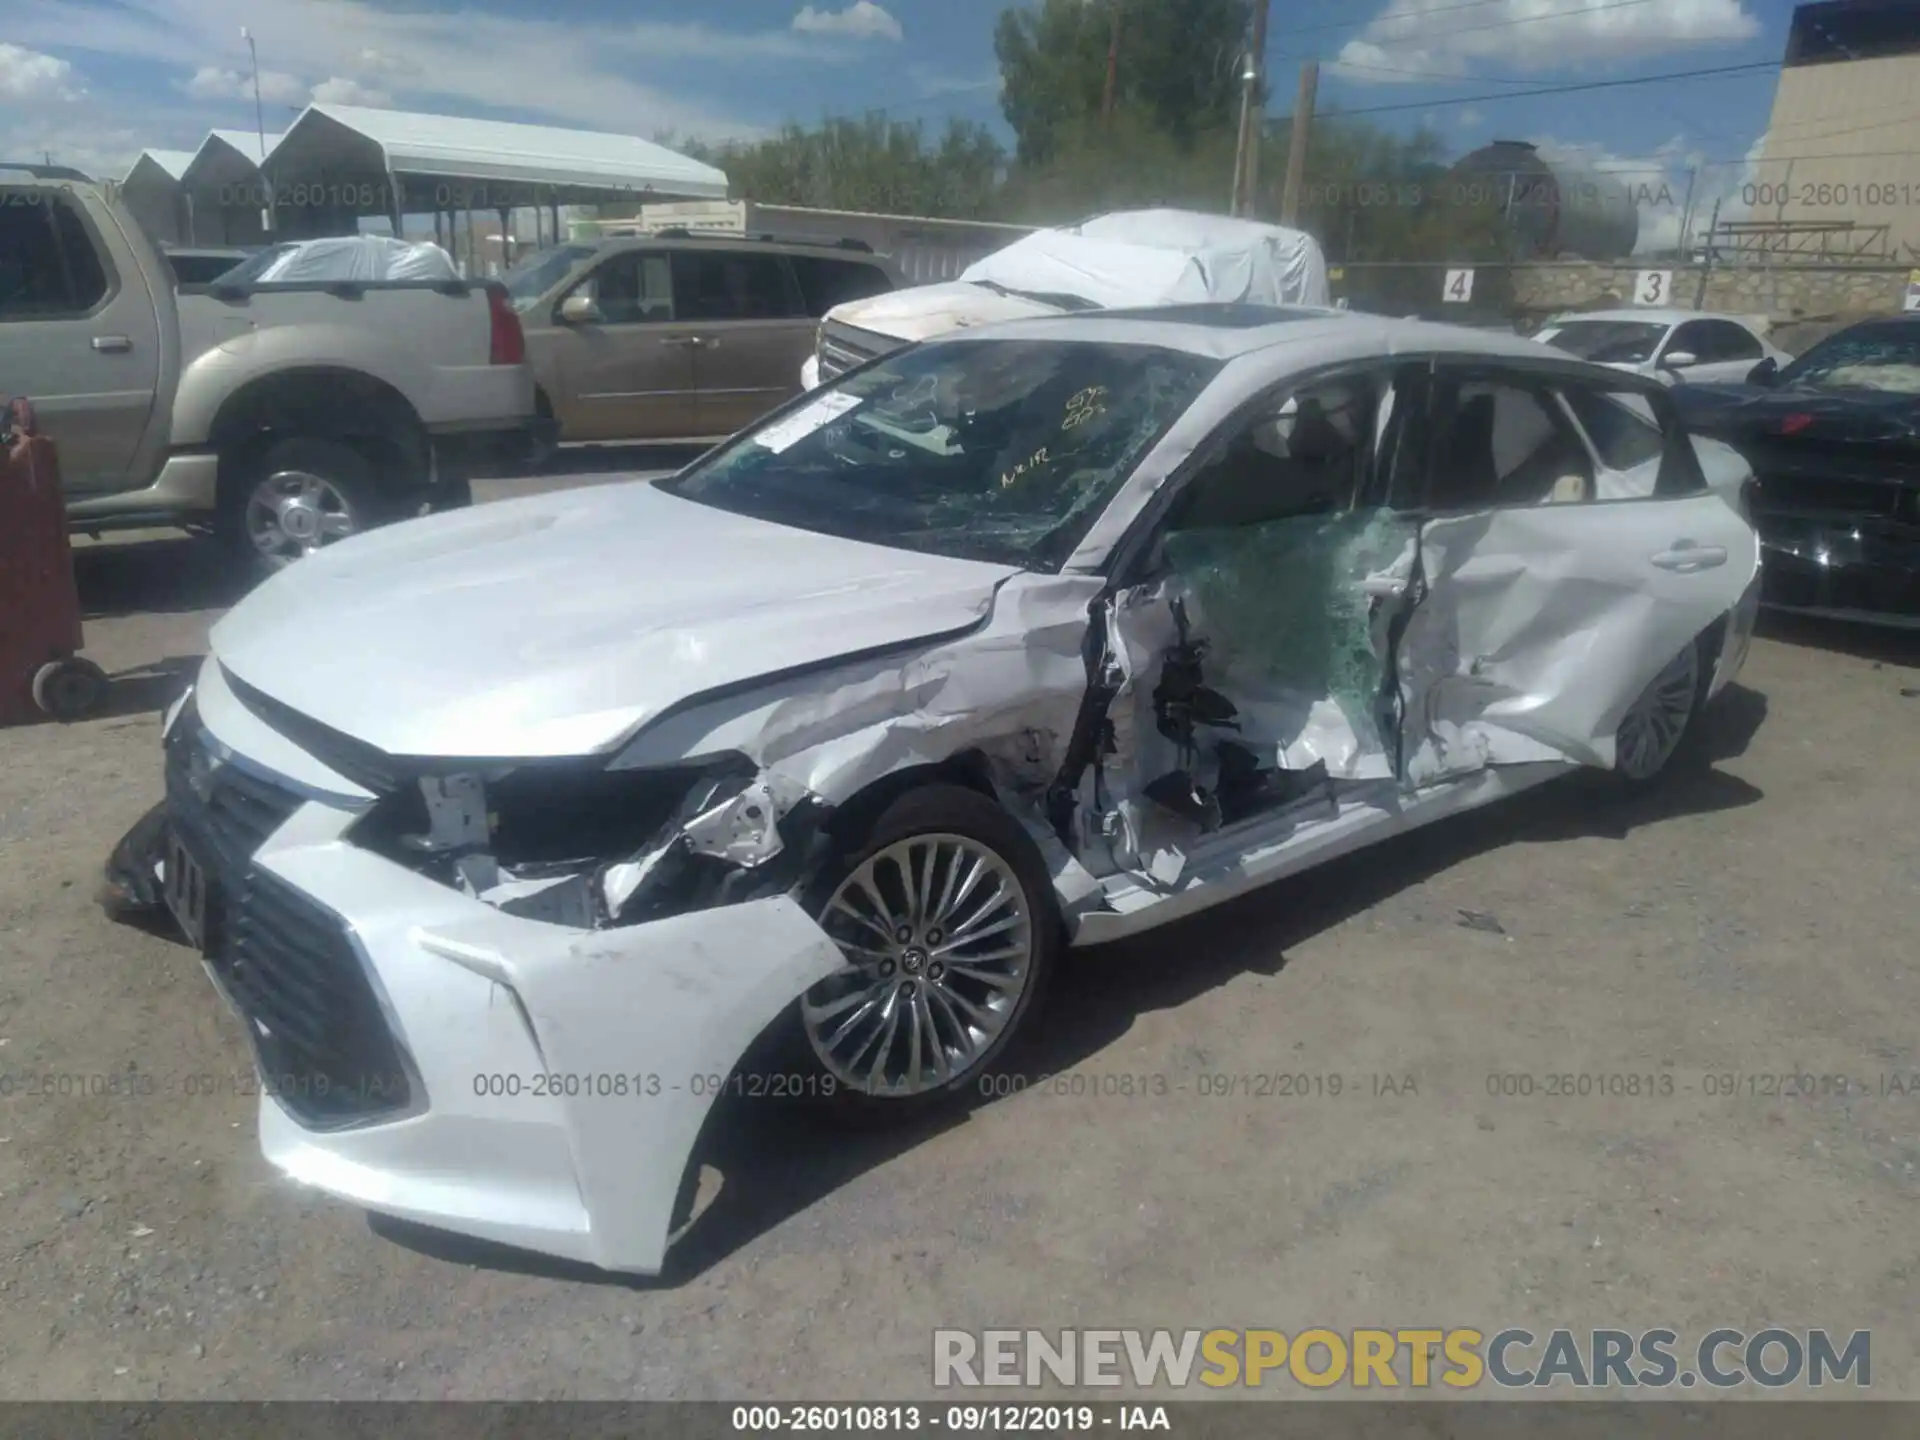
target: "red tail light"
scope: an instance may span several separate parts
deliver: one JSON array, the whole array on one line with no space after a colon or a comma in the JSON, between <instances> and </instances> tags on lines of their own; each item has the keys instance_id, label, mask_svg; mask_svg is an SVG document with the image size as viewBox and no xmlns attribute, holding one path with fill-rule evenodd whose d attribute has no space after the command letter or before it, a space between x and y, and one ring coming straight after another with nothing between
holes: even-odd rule
<instances>
[{"instance_id":1,"label":"red tail light","mask_svg":"<svg viewBox=\"0 0 1920 1440\"><path fill-rule=\"evenodd\" d=\"M1815 418L1812 414L1794 413L1783 416L1778 425L1779 433L1784 436L1796 434L1812 425Z\"/></svg>"},{"instance_id":2,"label":"red tail light","mask_svg":"<svg viewBox=\"0 0 1920 1440\"><path fill-rule=\"evenodd\" d=\"M524 333L518 314L513 308L504 290L489 285L488 290L491 330L489 363L495 365L518 365L524 363L526 354Z\"/></svg>"}]
</instances>

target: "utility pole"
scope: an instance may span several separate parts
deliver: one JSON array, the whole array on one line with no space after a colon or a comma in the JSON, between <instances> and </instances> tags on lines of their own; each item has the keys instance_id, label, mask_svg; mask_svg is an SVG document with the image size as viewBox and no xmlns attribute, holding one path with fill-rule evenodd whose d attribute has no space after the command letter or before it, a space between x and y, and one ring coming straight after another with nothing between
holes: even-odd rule
<instances>
[{"instance_id":1,"label":"utility pole","mask_svg":"<svg viewBox=\"0 0 1920 1440\"><path fill-rule=\"evenodd\" d=\"M1266 110L1265 61L1269 0L1254 0L1251 38L1245 76L1246 83L1241 114L1241 129L1237 147L1235 186L1238 198L1235 214L1252 214L1256 208L1258 164Z\"/></svg>"},{"instance_id":2,"label":"utility pole","mask_svg":"<svg viewBox=\"0 0 1920 1440\"><path fill-rule=\"evenodd\" d=\"M1110 0L1111 18L1110 39L1102 107L1102 119L1105 126L1111 128L1116 99L1117 81L1117 67L1120 37L1121 0Z\"/></svg>"},{"instance_id":3,"label":"utility pole","mask_svg":"<svg viewBox=\"0 0 1920 1440\"><path fill-rule=\"evenodd\" d=\"M1716 252L1714 240L1721 200L1716 198L1710 218L1706 247L1706 252L1701 270L1693 307L1697 311L1703 306Z\"/></svg>"},{"instance_id":4,"label":"utility pole","mask_svg":"<svg viewBox=\"0 0 1920 1440\"><path fill-rule=\"evenodd\" d=\"M264 135L264 116L262 103L256 42L252 36L249 27L243 26L239 32L248 45L251 61L253 90L256 103L256 130L260 163L263 168L267 157ZM263 230L270 234L274 231L273 210L270 196L264 196L261 214Z\"/></svg>"},{"instance_id":5,"label":"utility pole","mask_svg":"<svg viewBox=\"0 0 1920 1440\"><path fill-rule=\"evenodd\" d=\"M1288 226L1296 224L1304 181L1310 135L1317 92L1318 66L1316 60L1302 64L1297 97L1291 124L1287 167L1281 201L1280 224Z\"/></svg>"}]
</instances>

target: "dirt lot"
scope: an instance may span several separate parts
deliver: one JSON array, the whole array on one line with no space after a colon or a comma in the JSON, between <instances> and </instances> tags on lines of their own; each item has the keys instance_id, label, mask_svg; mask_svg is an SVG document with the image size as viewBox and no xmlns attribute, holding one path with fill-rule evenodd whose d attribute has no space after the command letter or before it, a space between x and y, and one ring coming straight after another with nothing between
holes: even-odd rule
<instances>
[{"instance_id":1,"label":"dirt lot","mask_svg":"<svg viewBox=\"0 0 1920 1440\"><path fill-rule=\"evenodd\" d=\"M0 1073L14 1080L0 1107L0 1397L909 1397L927 1392L934 1326L1602 1326L1871 1328L1875 1394L1920 1396L1920 1003L1914 898L1920 894L1920 638L1774 625L1713 720L1714 768L1630 809L1577 779L1364 855L1150 938L1075 957L1055 992L1028 1090L931 1132L848 1138L781 1111L728 1110L703 1144L722 1185L657 1284L616 1282L382 1223L276 1180L256 1154L244 1037L184 948L101 917L92 890L110 844L159 793L158 710L183 682L226 595L202 579L186 542L157 540L91 548L81 559L90 652L120 676L111 717L0 733ZM157 1093L122 1099L30 1094L32 1076L100 1077L135 1065ZM1638 1095L1547 1096L1551 1075L1672 1077ZM1118 1089L1117 1076L1168 1077L1166 1096L1077 1096L1042 1073ZM1208 1094L1220 1076L1302 1076L1290 1098Z\"/></svg>"}]
</instances>

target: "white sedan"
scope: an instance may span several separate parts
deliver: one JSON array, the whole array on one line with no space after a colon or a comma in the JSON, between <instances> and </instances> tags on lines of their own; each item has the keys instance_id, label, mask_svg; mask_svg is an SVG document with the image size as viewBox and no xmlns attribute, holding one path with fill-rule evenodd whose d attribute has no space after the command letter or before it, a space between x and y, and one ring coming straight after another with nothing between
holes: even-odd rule
<instances>
[{"instance_id":1,"label":"white sedan","mask_svg":"<svg viewBox=\"0 0 1920 1440\"><path fill-rule=\"evenodd\" d=\"M666 480L547 494L399 524L328 548L268 581L217 623L193 692L165 722L167 800L115 859L125 894L163 879L166 904L243 1020L262 1072L261 1146L282 1173L370 1209L623 1272L658 1272L695 1138L719 1093L809 1097L897 1116L987 1093L1014 1040L1033 1025L1062 949L1147 930L1356 849L1587 767L1644 788L1699 753L1699 713L1741 667L1756 611L1759 546L1742 508L1744 461L1680 429L1665 389L1510 336L1360 316L1207 306L1051 318L953 333L828 382Z\"/></svg>"},{"instance_id":2,"label":"white sedan","mask_svg":"<svg viewBox=\"0 0 1920 1440\"><path fill-rule=\"evenodd\" d=\"M1766 341L1749 322L1738 317L1687 310L1638 307L1560 315L1550 320L1532 337L1578 357L1673 384L1683 378L1690 383L1744 381L1757 364L1770 357L1783 368L1792 358Z\"/></svg>"}]
</instances>

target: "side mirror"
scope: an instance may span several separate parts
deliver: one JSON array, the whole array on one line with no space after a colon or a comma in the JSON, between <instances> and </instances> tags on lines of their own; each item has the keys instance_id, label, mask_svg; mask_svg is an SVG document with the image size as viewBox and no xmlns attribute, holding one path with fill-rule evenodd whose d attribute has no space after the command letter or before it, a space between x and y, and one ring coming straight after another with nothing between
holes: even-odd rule
<instances>
[{"instance_id":1,"label":"side mirror","mask_svg":"<svg viewBox=\"0 0 1920 1440\"><path fill-rule=\"evenodd\" d=\"M1692 352L1680 351L1672 351L1663 356L1659 362L1660 367L1677 371L1694 366L1698 363L1696 355Z\"/></svg>"},{"instance_id":2,"label":"side mirror","mask_svg":"<svg viewBox=\"0 0 1920 1440\"><path fill-rule=\"evenodd\" d=\"M1746 378L1748 384L1765 386L1773 384L1778 375L1779 367L1777 360L1770 356L1758 362L1749 372Z\"/></svg>"},{"instance_id":3,"label":"side mirror","mask_svg":"<svg viewBox=\"0 0 1920 1440\"><path fill-rule=\"evenodd\" d=\"M599 323L604 322L604 315L594 298L585 294L577 293L567 297L562 303L559 310L559 319L564 323L572 325Z\"/></svg>"}]
</instances>

